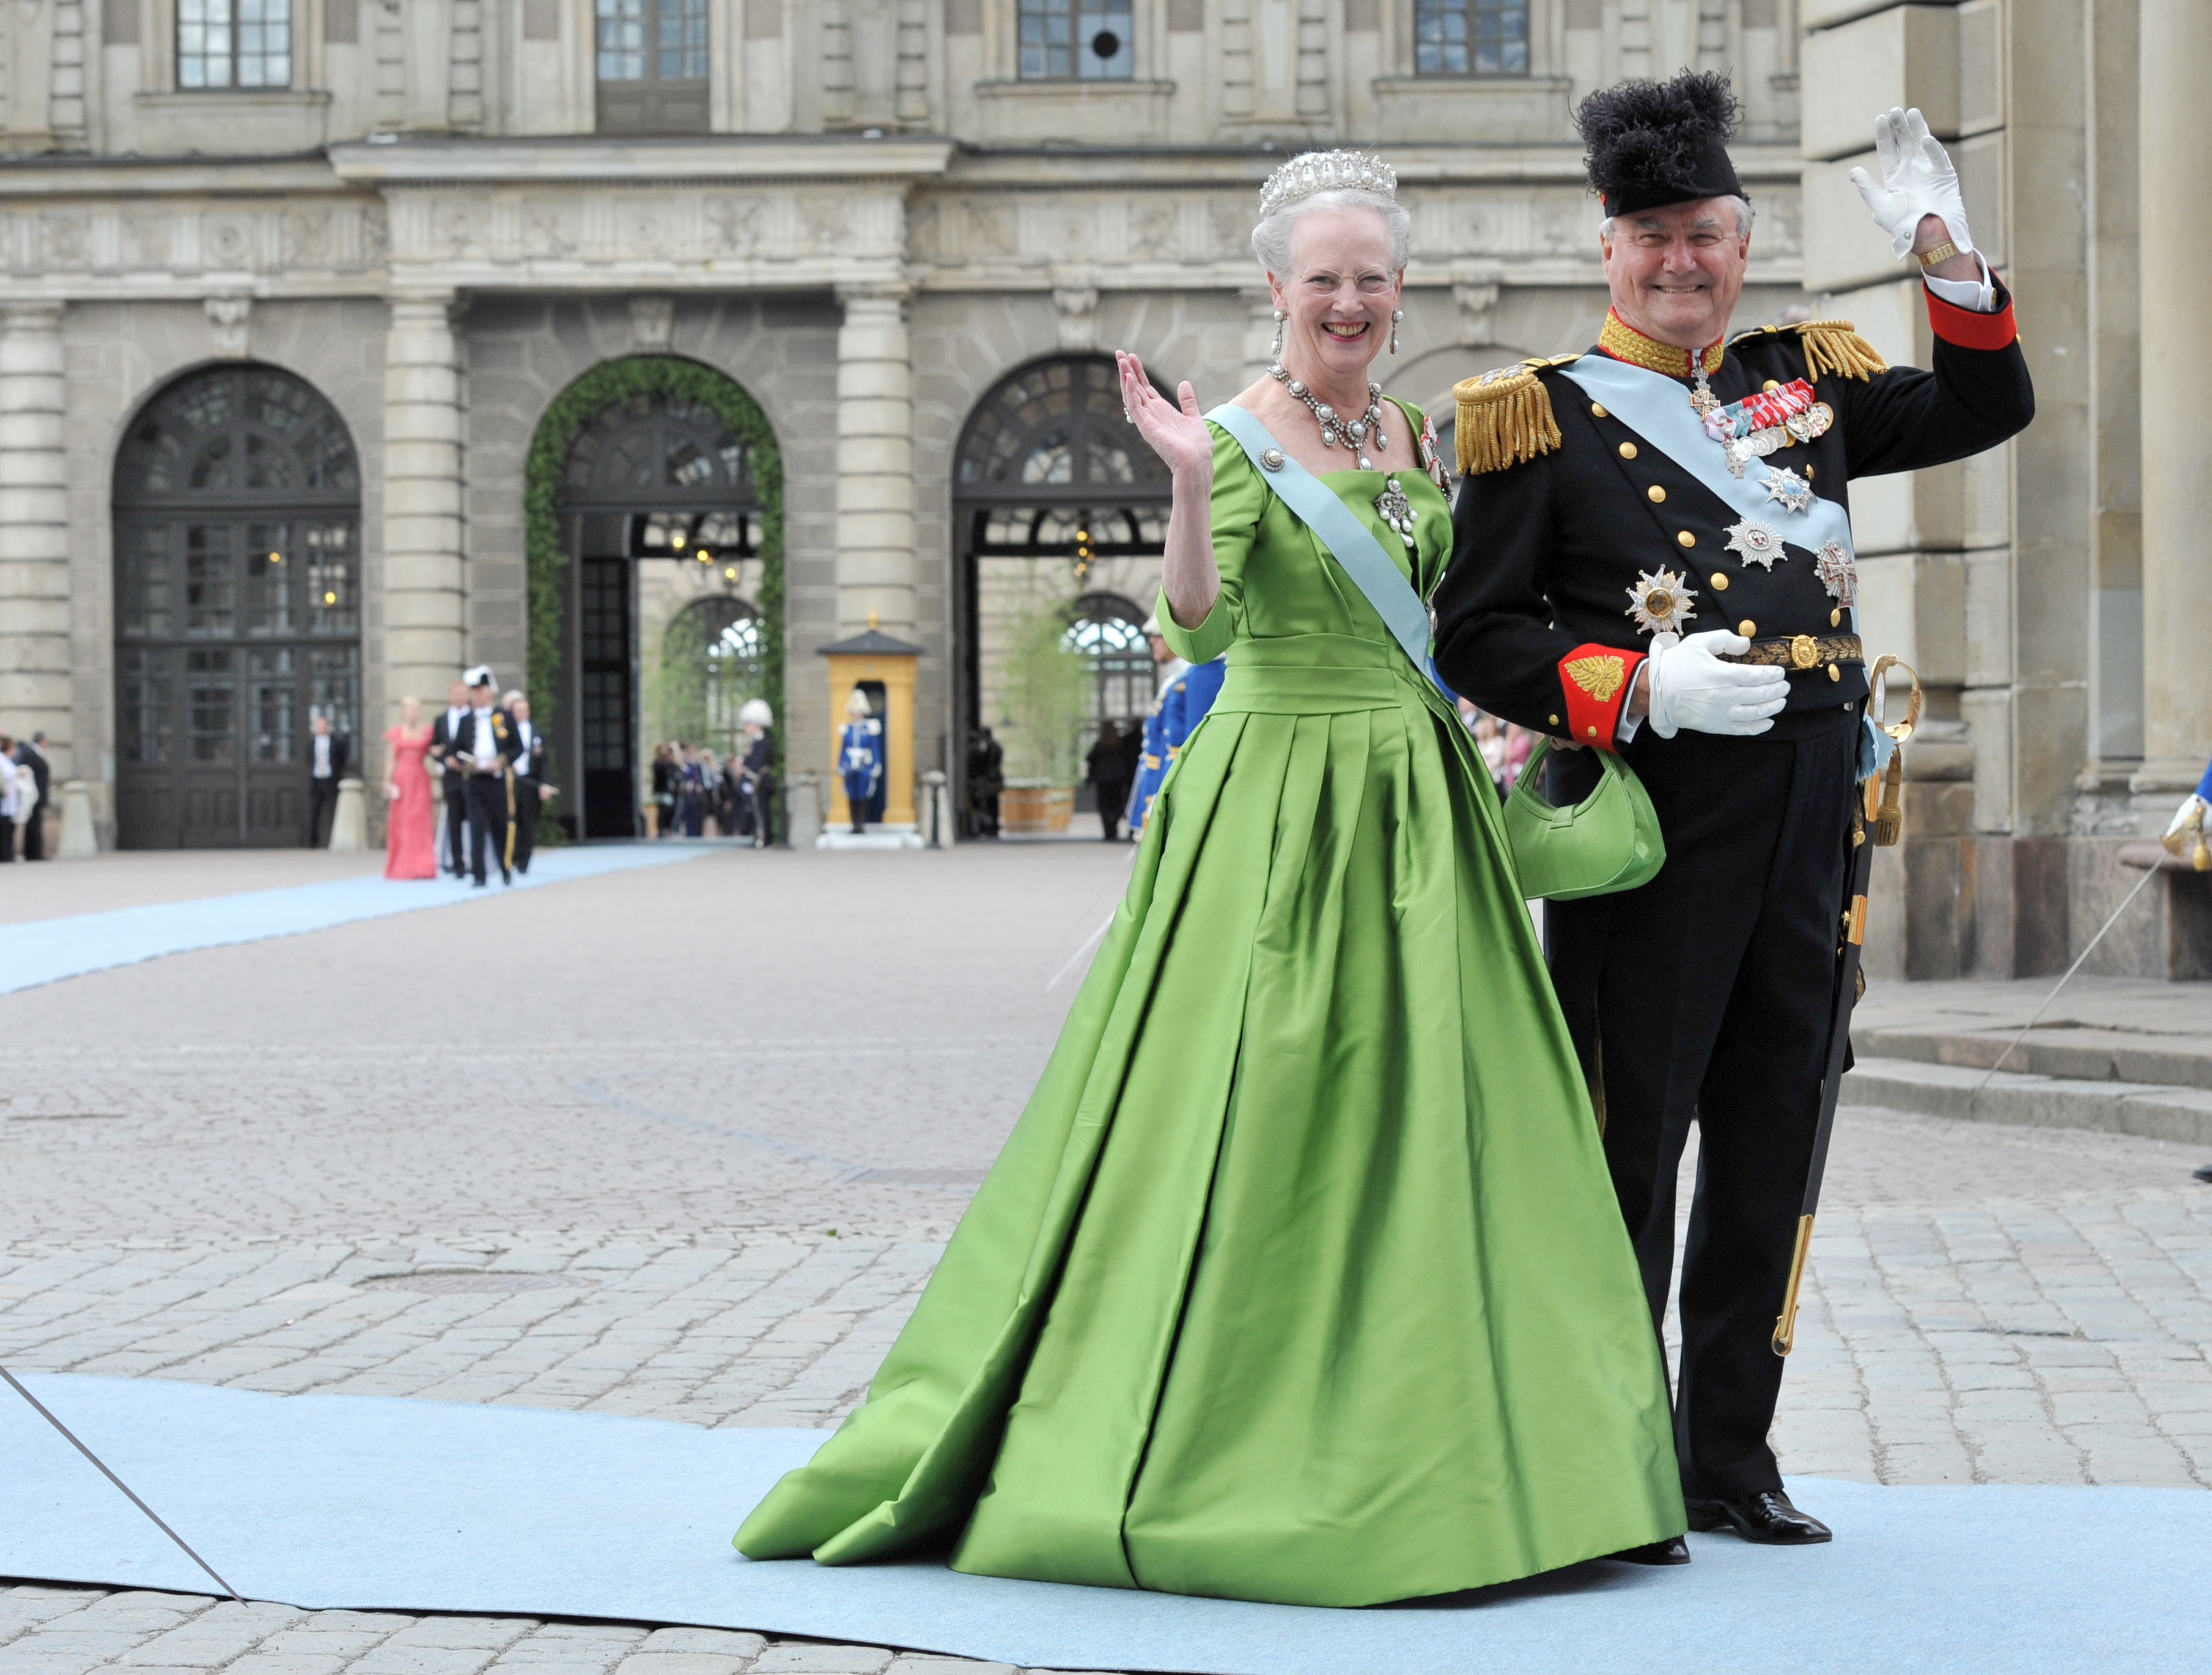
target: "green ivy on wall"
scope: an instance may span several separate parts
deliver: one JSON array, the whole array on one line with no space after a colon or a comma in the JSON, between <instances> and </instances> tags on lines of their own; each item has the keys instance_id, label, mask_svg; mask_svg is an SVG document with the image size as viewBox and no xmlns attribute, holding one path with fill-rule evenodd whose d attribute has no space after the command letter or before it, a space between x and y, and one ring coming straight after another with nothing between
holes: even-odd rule
<instances>
[{"instance_id":1,"label":"green ivy on wall","mask_svg":"<svg viewBox=\"0 0 2212 1675\"><path fill-rule=\"evenodd\" d=\"M528 609L528 688L538 724L550 733L557 724L567 552L562 541L557 508L562 470L581 427L610 405L640 397L682 397L710 409L745 446L759 507L761 580L755 602L761 619L763 683L775 711L778 763L782 756L785 677L783 489L780 450L768 420L750 394L727 376L705 365L675 356L646 355L604 362L580 376L554 399L538 425L526 459L524 498Z\"/></svg>"}]
</instances>

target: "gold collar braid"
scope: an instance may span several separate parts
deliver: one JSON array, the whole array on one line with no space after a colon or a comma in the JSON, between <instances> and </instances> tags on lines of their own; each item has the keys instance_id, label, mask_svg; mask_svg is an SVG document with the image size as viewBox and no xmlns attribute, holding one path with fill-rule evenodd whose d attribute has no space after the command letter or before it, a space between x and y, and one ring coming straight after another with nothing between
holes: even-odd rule
<instances>
[{"instance_id":1,"label":"gold collar braid","mask_svg":"<svg viewBox=\"0 0 2212 1675\"><path fill-rule=\"evenodd\" d=\"M1700 361L1708 377L1721 368L1724 345L1718 339L1693 358L1692 352L1653 339L1630 326L1609 308L1600 335L1599 348L1618 360L1676 379L1691 379L1694 373L1693 360Z\"/></svg>"}]
</instances>

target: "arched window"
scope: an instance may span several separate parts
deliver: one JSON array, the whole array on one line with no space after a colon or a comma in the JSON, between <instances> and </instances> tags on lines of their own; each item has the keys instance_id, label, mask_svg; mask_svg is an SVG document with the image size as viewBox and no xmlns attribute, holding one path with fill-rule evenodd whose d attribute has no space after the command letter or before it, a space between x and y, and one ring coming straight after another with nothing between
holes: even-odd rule
<instances>
[{"instance_id":1,"label":"arched window","mask_svg":"<svg viewBox=\"0 0 2212 1675\"><path fill-rule=\"evenodd\" d=\"M1090 719L1127 719L1146 712L1140 611L1127 602L1155 587L1172 489L1169 470L1123 417L1116 365L1109 355L1077 355L1038 361L1010 374L978 402L956 450L953 487L959 652L957 722L963 742L978 726L1019 724L992 695L1002 652L1018 624L1051 601L1085 643L1067 642L1093 659ZM956 768L965 762L965 748L947 753Z\"/></svg>"},{"instance_id":2,"label":"arched window","mask_svg":"<svg viewBox=\"0 0 2212 1675\"><path fill-rule=\"evenodd\" d=\"M1094 592L1077 600L1064 644L1086 658L1091 668L1090 727L1093 731L1101 722L1140 720L1148 712L1152 697L1152 662L1149 644L1142 630L1140 610L1133 602L1115 595Z\"/></svg>"},{"instance_id":3,"label":"arched window","mask_svg":"<svg viewBox=\"0 0 2212 1675\"><path fill-rule=\"evenodd\" d=\"M184 379L151 400L126 431L114 475L119 841L135 848L298 844L306 835L312 718L325 715L362 762L358 464L347 428L327 400L296 377L272 367L248 365L213 368Z\"/></svg>"},{"instance_id":4,"label":"arched window","mask_svg":"<svg viewBox=\"0 0 2212 1675\"><path fill-rule=\"evenodd\" d=\"M760 619L750 604L734 597L713 596L696 601L678 612L663 632L653 680L653 726L656 740L680 738L713 749L719 756L744 750L739 711L746 701L766 695Z\"/></svg>"}]
</instances>

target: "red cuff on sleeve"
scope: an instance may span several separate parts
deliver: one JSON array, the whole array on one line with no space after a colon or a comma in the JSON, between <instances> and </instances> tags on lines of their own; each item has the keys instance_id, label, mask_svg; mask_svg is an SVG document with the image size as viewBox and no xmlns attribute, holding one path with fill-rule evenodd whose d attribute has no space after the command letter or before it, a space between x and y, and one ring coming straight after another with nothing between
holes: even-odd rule
<instances>
[{"instance_id":1,"label":"red cuff on sleeve","mask_svg":"<svg viewBox=\"0 0 2212 1675\"><path fill-rule=\"evenodd\" d=\"M2008 295L2002 307L1990 314L1960 307L1936 295L1933 290L1923 286L1934 335L1954 345L1978 350L1992 351L2006 349L2016 339L2016 331L2013 306Z\"/></svg>"},{"instance_id":2,"label":"red cuff on sleeve","mask_svg":"<svg viewBox=\"0 0 2212 1675\"><path fill-rule=\"evenodd\" d=\"M1609 750L1615 749L1620 708L1626 700L1635 672L1645 652L1592 643L1577 646L1560 659L1558 669L1565 708L1565 731L1573 743Z\"/></svg>"}]
</instances>

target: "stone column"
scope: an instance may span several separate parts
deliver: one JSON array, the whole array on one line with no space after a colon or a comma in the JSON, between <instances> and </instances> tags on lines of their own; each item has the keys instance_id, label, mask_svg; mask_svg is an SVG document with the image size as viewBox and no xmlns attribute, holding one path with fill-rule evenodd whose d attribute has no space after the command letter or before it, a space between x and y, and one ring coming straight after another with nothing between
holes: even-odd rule
<instances>
[{"instance_id":1,"label":"stone column","mask_svg":"<svg viewBox=\"0 0 2212 1675\"><path fill-rule=\"evenodd\" d=\"M2212 578L2205 566L2208 531L2212 531L2212 432L2195 418L2212 383L2212 337L2205 331L2200 300L2205 274L2212 271L2212 222L2187 209L2212 169L2212 107L2199 78L2212 57L2212 8L2200 0L2142 0L2140 88L2141 439L2143 606L2144 761L2132 787L2146 798L2145 818L2159 814L2196 783L2212 750Z\"/></svg>"},{"instance_id":2,"label":"stone column","mask_svg":"<svg viewBox=\"0 0 2212 1675\"><path fill-rule=\"evenodd\" d=\"M894 638L915 638L911 374L904 287L840 287L844 318L838 337L837 549L838 625L842 636L875 624Z\"/></svg>"},{"instance_id":3,"label":"stone column","mask_svg":"<svg viewBox=\"0 0 2212 1675\"><path fill-rule=\"evenodd\" d=\"M48 735L56 784L83 769L74 759L70 676L70 547L64 429L65 381L60 304L33 303L0 307L0 713L9 732L21 737L42 728Z\"/></svg>"},{"instance_id":4,"label":"stone column","mask_svg":"<svg viewBox=\"0 0 2212 1675\"><path fill-rule=\"evenodd\" d=\"M392 301L386 364L384 547L384 695L388 705L410 694L422 699L426 714L436 709L464 665L465 647L460 380L452 313L454 299L448 294L398 297ZM362 726L368 737L381 737L386 718L365 715ZM512 680L522 671L501 671L501 680Z\"/></svg>"}]
</instances>

